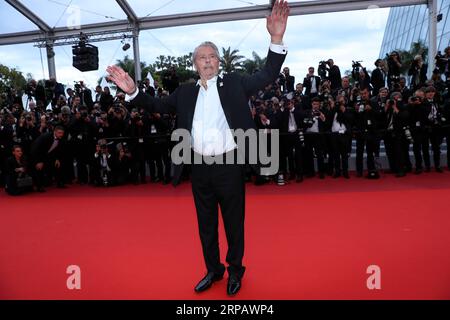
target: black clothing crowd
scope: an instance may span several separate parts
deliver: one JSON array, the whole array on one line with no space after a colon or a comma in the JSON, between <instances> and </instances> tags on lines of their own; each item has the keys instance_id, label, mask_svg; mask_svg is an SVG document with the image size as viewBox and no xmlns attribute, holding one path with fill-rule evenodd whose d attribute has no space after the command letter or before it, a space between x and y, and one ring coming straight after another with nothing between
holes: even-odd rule
<instances>
[{"instance_id":1,"label":"black clothing crowd","mask_svg":"<svg viewBox=\"0 0 450 320\"><path fill-rule=\"evenodd\" d=\"M401 178L411 172L418 174L431 171L443 172L441 161L441 147L450 141L450 69L449 65L450 47L442 56L437 57L437 67L431 79L427 78L427 67L419 56L412 62L407 77L400 76L401 60L395 51L384 60L378 59L371 74L359 63L354 63L352 77L343 76L332 59L320 63L317 76L312 66L302 82L296 82L288 68L284 68L277 81L251 97L249 104L257 128L269 136L272 130L278 129L280 133L280 166L278 174L272 177L261 176L249 170L247 178L260 185L272 180L283 186L289 179L301 183L304 178L318 176L321 180L327 176L349 178L349 161L354 140L356 147L356 176L378 179L381 173L392 173ZM27 87L27 105L23 106L21 98L10 93L7 102L0 110L0 183L11 196L35 189L41 193L54 182L61 189L73 183L107 186L153 182L169 183L171 178L171 133L176 127L176 114L149 114L126 101L124 93L119 92L113 97L108 87L97 86L94 94L81 82L65 92L63 87L54 80L49 80L50 89L31 81ZM157 98L163 98L175 90L179 84L175 74L168 82L151 86L148 79L139 86L140 90ZM381 146L383 142L389 167L386 171L380 168ZM450 169L450 158L448 153L446 167ZM185 172L185 179L189 179L189 172ZM49 103L52 109L46 110Z\"/></svg>"}]
</instances>

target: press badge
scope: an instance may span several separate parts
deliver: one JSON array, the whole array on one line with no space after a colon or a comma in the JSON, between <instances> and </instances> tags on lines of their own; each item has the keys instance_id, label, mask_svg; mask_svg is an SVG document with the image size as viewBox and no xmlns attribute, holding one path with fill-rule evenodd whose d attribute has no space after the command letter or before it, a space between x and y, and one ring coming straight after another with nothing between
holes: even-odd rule
<instances>
[{"instance_id":1,"label":"press badge","mask_svg":"<svg viewBox=\"0 0 450 320\"><path fill-rule=\"evenodd\" d=\"M139 143L143 143L144 141L143 137L142 139L141 137L139 140Z\"/></svg>"},{"instance_id":2,"label":"press badge","mask_svg":"<svg viewBox=\"0 0 450 320\"><path fill-rule=\"evenodd\" d=\"M153 134L157 133L156 128L154 125L151 125L151 133Z\"/></svg>"},{"instance_id":3,"label":"press badge","mask_svg":"<svg viewBox=\"0 0 450 320\"><path fill-rule=\"evenodd\" d=\"M420 127L420 121L417 121L416 123L416 127Z\"/></svg>"},{"instance_id":4,"label":"press badge","mask_svg":"<svg viewBox=\"0 0 450 320\"><path fill-rule=\"evenodd\" d=\"M339 134L344 134L345 132L345 130L344 129L340 129L339 132Z\"/></svg>"},{"instance_id":5,"label":"press badge","mask_svg":"<svg viewBox=\"0 0 450 320\"><path fill-rule=\"evenodd\" d=\"M372 124L371 120L367 120L368 126L371 126Z\"/></svg>"}]
</instances>

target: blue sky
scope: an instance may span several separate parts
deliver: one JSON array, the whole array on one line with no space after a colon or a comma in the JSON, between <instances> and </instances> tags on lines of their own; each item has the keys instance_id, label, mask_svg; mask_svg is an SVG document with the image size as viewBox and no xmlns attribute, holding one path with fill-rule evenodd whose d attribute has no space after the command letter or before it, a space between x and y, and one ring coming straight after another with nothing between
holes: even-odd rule
<instances>
[{"instance_id":1,"label":"blue sky","mask_svg":"<svg viewBox=\"0 0 450 320\"><path fill-rule=\"evenodd\" d=\"M364 60L363 65L373 70L373 63L378 57L389 12L389 9L369 9L367 10L290 17L284 41L289 50L285 65L290 68L297 81L302 81L309 66L317 67L319 61L332 57L343 72L351 67L351 60ZM208 24L141 31L140 42L141 60L152 64L160 54L179 56L192 51L197 44L206 40L214 41L220 48L229 46L240 51L241 56L251 57L252 50L262 56L266 55L270 39L265 27L265 19ZM90 0L21 0L24 4L35 10L36 14L51 26L62 27L73 21L78 11L81 24L107 21L126 18L115 0L94 1ZM127 54L132 56L132 50L122 52L120 40L98 43L101 68L97 71L82 73L72 67L71 46L55 47L57 75L58 82L72 85L74 80L85 80L92 88L96 83L97 79L104 75L105 68ZM217 1L199 0L193 1L171 0L129 0L138 16L169 14L249 6L256 4L266 4L268 0L251 0L247 1L235 0ZM43 78L40 50L31 44L0 47L0 63L17 68L25 74L29 72L37 79ZM0 1L0 32L4 33L34 30L35 26L9 6L6 2ZM45 51L41 50L44 61L44 75L48 75ZM66 10L68 4L73 5Z\"/></svg>"}]
</instances>

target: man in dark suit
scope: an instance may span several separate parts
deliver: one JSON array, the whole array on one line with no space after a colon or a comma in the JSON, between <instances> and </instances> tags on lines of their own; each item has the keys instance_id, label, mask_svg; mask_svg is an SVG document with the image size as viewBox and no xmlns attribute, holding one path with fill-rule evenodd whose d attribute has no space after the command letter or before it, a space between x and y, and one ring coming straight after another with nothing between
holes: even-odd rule
<instances>
[{"instance_id":1,"label":"man in dark suit","mask_svg":"<svg viewBox=\"0 0 450 320\"><path fill-rule=\"evenodd\" d=\"M280 74L280 84L282 87L282 91L283 93L287 93L294 92L295 77L291 75L290 76L290 71L288 67L285 67L282 74Z\"/></svg>"},{"instance_id":2,"label":"man in dark suit","mask_svg":"<svg viewBox=\"0 0 450 320\"><path fill-rule=\"evenodd\" d=\"M55 177L58 188L65 188L61 176L61 161L64 141L62 139L66 130L61 126L56 126L54 131L43 134L35 140L31 147L31 158L33 166L35 182L38 192L44 192L45 177L50 178Z\"/></svg>"},{"instance_id":3,"label":"man in dark suit","mask_svg":"<svg viewBox=\"0 0 450 320\"><path fill-rule=\"evenodd\" d=\"M331 91L333 92L337 92L341 87L342 78L340 70L338 66L334 64L334 60L330 58L327 62L327 63L329 67L329 79L331 83Z\"/></svg>"},{"instance_id":4,"label":"man in dark suit","mask_svg":"<svg viewBox=\"0 0 450 320\"><path fill-rule=\"evenodd\" d=\"M240 129L244 130L255 129L255 124L248 103L250 96L277 79L287 51L282 42L290 9L284 0L278 0L274 4L271 14L267 18L267 28L272 40L265 67L261 71L247 77L237 73L232 73L219 77L220 56L217 48L212 42L204 42L194 50L193 61L200 78L199 82L179 86L170 96L162 99L155 99L148 95L139 92L133 79L119 67L115 66L108 67L109 78L127 94L136 107L142 107L151 113L157 112L164 114L171 112L176 113L178 128L186 130L191 133L190 139L192 152L203 159L200 163L196 161L192 166L192 189L197 212L199 230L207 272L206 276L195 287L196 293L208 289L214 282L223 278L225 267L220 261L218 238L218 206L220 206L228 243L227 261L229 278L226 292L232 296L240 290L245 268L242 264L244 249L245 185L245 173L244 166L240 164L208 164L211 158L218 159L231 154L235 157L240 153L232 136L230 130ZM174 168L173 184L178 185L183 166L177 164Z\"/></svg>"},{"instance_id":5,"label":"man in dark suit","mask_svg":"<svg viewBox=\"0 0 450 320\"><path fill-rule=\"evenodd\" d=\"M308 70L308 73L304 79L303 84L304 89L305 87L305 95L312 99L318 96L320 89L321 80L320 77L314 75L314 71L315 71L314 67L310 67Z\"/></svg>"},{"instance_id":6,"label":"man in dark suit","mask_svg":"<svg viewBox=\"0 0 450 320\"><path fill-rule=\"evenodd\" d=\"M371 82L373 89L372 96L377 96L379 92L380 89L385 87L386 85L386 73L384 69L383 70L384 65L384 61L381 59L377 59L375 62L376 69L373 70L371 78Z\"/></svg>"},{"instance_id":7,"label":"man in dark suit","mask_svg":"<svg viewBox=\"0 0 450 320\"><path fill-rule=\"evenodd\" d=\"M302 162L304 145L304 136L302 141L299 136L300 132L304 133L304 129L303 114L299 107L295 106L295 100L289 100L285 102L286 107L279 114L278 121L279 127L282 134L280 147L281 153L280 172L287 175L286 157L287 158L289 167L289 179L291 180L296 179L297 184L298 183L303 181L303 166Z\"/></svg>"}]
</instances>

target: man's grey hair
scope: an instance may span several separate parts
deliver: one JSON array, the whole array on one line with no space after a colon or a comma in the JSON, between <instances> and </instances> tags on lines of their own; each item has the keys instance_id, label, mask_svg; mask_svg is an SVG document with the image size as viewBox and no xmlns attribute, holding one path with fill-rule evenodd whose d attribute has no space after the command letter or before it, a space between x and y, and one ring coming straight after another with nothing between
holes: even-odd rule
<instances>
[{"instance_id":1,"label":"man's grey hair","mask_svg":"<svg viewBox=\"0 0 450 320\"><path fill-rule=\"evenodd\" d=\"M220 59L220 56L218 48L214 43L209 41L205 41L196 47L193 53L193 61L194 63L196 59L198 54L198 50L202 47L209 47L213 49L217 57L217 59Z\"/></svg>"}]
</instances>

